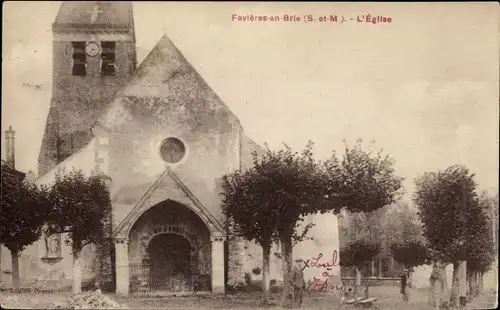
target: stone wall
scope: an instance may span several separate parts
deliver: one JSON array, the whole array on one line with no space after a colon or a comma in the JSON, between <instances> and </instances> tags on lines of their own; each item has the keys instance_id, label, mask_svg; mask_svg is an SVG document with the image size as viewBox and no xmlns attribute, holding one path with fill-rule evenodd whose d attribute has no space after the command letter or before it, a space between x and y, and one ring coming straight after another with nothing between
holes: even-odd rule
<instances>
[{"instance_id":1,"label":"stone wall","mask_svg":"<svg viewBox=\"0 0 500 310\"><path fill-rule=\"evenodd\" d=\"M45 239L42 238L33 244L27 247L20 255L20 275L21 281L29 281L33 282L38 281L54 281L65 282L72 279L72 268L73 260L71 247L67 245L65 241L66 235L62 235L58 242L60 249L60 253L59 257L53 257L46 259L47 253ZM70 171L74 168L82 170L87 175L91 174L94 170L96 165L95 160L95 143L89 143L83 149L69 157L34 182L39 185L49 185L53 184L56 174L60 169ZM82 251L82 278L85 282L90 281L96 277L99 273L96 255L96 247L93 245L87 245ZM2 248L2 274L10 277L11 267L10 253L8 249Z\"/></svg>"},{"instance_id":2,"label":"stone wall","mask_svg":"<svg viewBox=\"0 0 500 310\"><path fill-rule=\"evenodd\" d=\"M93 279L96 281L95 285L106 291L113 291L115 286L114 279L115 281L114 272L114 257L113 244L112 240L107 239L101 244L97 245L95 250L96 254L95 260L94 273L95 275Z\"/></svg>"},{"instance_id":3,"label":"stone wall","mask_svg":"<svg viewBox=\"0 0 500 310\"><path fill-rule=\"evenodd\" d=\"M308 223L312 222L317 225L310 229L308 236L314 238L311 240L306 240L295 245L293 251L294 260L300 258L305 260L317 258L321 254L322 256L318 262L320 264L335 264L328 270L325 268L307 268L304 272L306 280L316 276L321 276L324 271L328 271L331 275L340 276L340 257L338 253L339 244L338 219L336 215L330 214L309 215L299 228L299 231L305 227ZM260 280L262 276L262 267L263 259L261 246L253 242L244 241L245 256L244 273L250 275L253 281ZM279 245L273 245L271 250L270 265L270 280L276 280L279 284L283 279L281 252ZM261 272L257 275L253 272L255 268L259 268ZM336 254L336 258L332 257Z\"/></svg>"},{"instance_id":4,"label":"stone wall","mask_svg":"<svg viewBox=\"0 0 500 310\"><path fill-rule=\"evenodd\" d=\"M149 259L147 250L150 242L154 237L160 234L170 233L174 233L182 236L188 240L194 250L192 263L197 263L191 267L195 273L205 274L209 274L211 266L210 233L202 221L191 211L185 207L172 202L149 210L134 224L130 233L129 254L129 259L131 263L141 264L145 259Z\"/></svg>"},{"instance_id":5,"label":"stone wall","mask_svg":"<svg viewBox=\"0 0 500 310\"><path fill-rule=\"evenodd\" d=\"M227 284L229 288L234 287L238 287L244 285L245 281L245 267L246 263L245 256L245 241L241 238L230 237L227 242L228 242L227 261L228 261L227 266L228 270L227 271Z\"/></svg>"},{"instance_id":6,"label":"stone wall","mask_svg":"<svg viewBox=\"0 0 500 310\"><path fill-rule=\"evenodd\" d=\"M415 267L412 276L412 285L416 288L420 288L429 287L430 285L429 277L430 277L432 270L432 266L428 265L422 265L424 266ZM452 281L453 269L453 265L451 264L446 267L446 271L447 283L448 289L451 289Z\"/></svg>"},{"instance_id":7,"label":"stone wall","mask_svg":"<svg viewBox=\"0 0 500 310\"><path fill-rule=\"evenodd\" d=\"M246 241L244 246L245 250L245 264L244 273L248 274L254 279L259 279L262 275L255 275L252 271L256 268L260 268L262 271L263 256L262 247L254 242Z\"/></svg>"},{"instance_id":8,"label":"stone wall","mask_svg":"<svg viewBox=\"0 0 500 310\"><path fill-rule=\"evenodd\" d=\"M432 266L428 265L424 265L415 268L412 276L412 283L415 288L424 288L430 286L429 278L431 274L432 270ZM498 260L493 266L491 270L483 276L483 281L484 289L496 289L498 284L497 282ZM452 286L453 265L451 264L446 267L447 285L450 290Z\"/></svg>"},{"instance_id":9,"label":"stone wall","mask_svg":"<svg viewBox=\"0 0 500 310\"><path fill-rule=\"evenodd\" d=\"M240 143L241 143L240 150L241 154L240 159L241 168L244 170L249 169L253 167L253 155L254 151L258 156L262 156L265 152L264 148L256 143L242 132Z\"/></svg>"},{"instance_id":10,"label":"stone wall","mask_svg":"<svg viewBox=\"0 0 500 310\"><path fill-rule=\"evenodd\" d=\"M87 57L87 73L85 77L72 75L72 55L73 51L71 39L75 41L100 41L100 34L89 35L75 34L73 38L55 39L53 45L53 87L51 104L48 116L39 156L38 174L43 175L57 164L69 156L77 152L93 139L91 130L97 119L109 102L125 84L133 73L135 68L135 46L131 35L126 38L122 36L116 36L108 35L106 40L116 40L115 54L116 58L116 75L112 77L100 76L100 57ZM59 37L58 33L54 34L55 38Z\"/></svg>"},{"instance_id":11,"label":"stone wall","mask_svg":"<svg viewBox=\"0 0 500 310\"><path fill-rule=\"evenodd\" d=\"M318 266L304 269L304 275L306 280L321 276L325 272L331 275L340 276L340 270L339 237L338 216L330 213L320 214L318 213L307 216L299 228L301 232L308 223L316 224L309 231L307 237L312 239L305 240L294 247L293 254L295 259L299 258L307 261L316 262ZM329 267L319 267L320 265Z\"/></svg>"},{"instance_id":12,"label":"stone wall","mask_svg":"<svg viewBox=\"0 0 500 310\"><path fill-rule=\"evenodd\" d=\"M167 137L174 137L181 140L186 150L182 160L171 167L178 177L221 224L224 222L220 206L220 198L215 191L214 180L238 168L238 146L239 124L237 119L183 57L166 36L158 44L137 70L135 76L123 90L100 120L100 124L109 132L109 173L113 181L114 191L129 195L128 201L114 201L119 204L130 205L136 204L148 189L165 169L166 164L160 153L161 144Z\"/></svg>"},{"instance_id":13,"label":"stone wall","mask_svg":"<svg viewBox=\"0 0 500 310\"><path fill-rule=\"evenodd\" d=\"M23 285L35 286L39 283L49 282L54 283L65 283L72 279L73 264L73 260L70 246L62 242L61 247L61 254L59 258L46 259L45 241L42 239L27 247L22 253L19 258L19 270L20 280ZM86 245L82 251L82 262L81 266L82 272L82 281L87 282L93 280L97 275L95 249L95 245ZM10 283L12 278L12 263L9 249L2 246L2 267L2 281L6 283Z\"/></svg>"},{"instance_id":14,"label":"stone wall","mask_svg":"<svg viewBox=\"0 0 500 310\"><path fill-rule=\"evenodd\" d=\"M263 254L262 247L258 244L249 241L245 241L244 245L245 251L245 255L244 274L249 275L252 281L258 281L262 279L263 263ZM271 281L275 280L279 284L283 279L281 252L280 245L274 244L271 249L270 258L270 269L269 280ZM254 274L256 269L260 270L260 274Z\"/></svg>"}]
</instances>

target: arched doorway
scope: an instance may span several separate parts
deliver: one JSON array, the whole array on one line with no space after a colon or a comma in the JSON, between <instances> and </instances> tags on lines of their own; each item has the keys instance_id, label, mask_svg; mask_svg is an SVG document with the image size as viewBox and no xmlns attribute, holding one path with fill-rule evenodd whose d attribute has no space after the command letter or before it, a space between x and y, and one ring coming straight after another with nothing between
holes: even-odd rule
<instances>
[{"instance_id":1,"label":"arched doorway","mask_svg":"<svg viewBox=\"0 0 500 310\"><path fill-rule=\"evenodd\" d=\"M212 255L212 244L209 228L198 215L189 208L175 201L167 200L149 209L140 216L130 229L128 250L129 266L130 291L135 294L165 294L198 291L211 291Z\"/></svg>"},{"instance_id":2,"label":"arched doorway","mask_svg":"<svg viewBox=\"0 0 500 310\"><path fill-rule=\"evenodd\" d=\"M179 234L165 233L153 237L149 243L147 250L150 262L150 274L152 287L156 290L167 290L172 292L189 290L192 285L192 269L191 265L192 255L192 246L188 240Z\"/></svg>"}]
</instances>

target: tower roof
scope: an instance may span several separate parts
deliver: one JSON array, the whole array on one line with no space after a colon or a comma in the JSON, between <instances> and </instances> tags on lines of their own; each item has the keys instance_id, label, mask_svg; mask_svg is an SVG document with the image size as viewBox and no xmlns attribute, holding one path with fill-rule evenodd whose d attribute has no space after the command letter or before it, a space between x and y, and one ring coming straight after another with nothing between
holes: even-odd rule
<instances>
[{"instance_id":1,"label":"tower roof","mask_svg":"<svg viewBox=\"0 0 500 310\"><path fill-rule=\"evenodd\" d=\"M132 2L110 1L68 1L62 3L61 7L53 24L53 30L59 31L70 30L83 30L90 31L94 30L131 31L133 30L133 15Z\"/></svg>"}]
</instances>

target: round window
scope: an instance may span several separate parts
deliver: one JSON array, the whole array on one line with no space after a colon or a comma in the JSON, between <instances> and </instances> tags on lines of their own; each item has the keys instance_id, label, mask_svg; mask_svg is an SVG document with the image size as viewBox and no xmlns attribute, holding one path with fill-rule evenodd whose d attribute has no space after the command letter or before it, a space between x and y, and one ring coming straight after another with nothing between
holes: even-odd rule
<instances>
[{"instance_id":1,"label":"round window","mask_svg":"<svg viewBox=\"0 0 500 310\"><path fill-rule=\"evenodd\" d=\"M176 138L171 137L164 140L161 145L160 149L160 153L163 159L164 160L169 163L176 163L180 161L185 155L186 150L185 146L182 141Z\"/></svg>"}]
</instances>

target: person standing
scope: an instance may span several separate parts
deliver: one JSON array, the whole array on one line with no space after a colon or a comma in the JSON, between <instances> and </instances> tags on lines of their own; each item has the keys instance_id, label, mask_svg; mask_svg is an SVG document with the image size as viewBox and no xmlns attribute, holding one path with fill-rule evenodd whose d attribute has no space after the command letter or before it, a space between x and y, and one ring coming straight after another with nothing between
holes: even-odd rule
<instances>
[{"instance_id":1,"label":"person standing","mask_svg":"<svg viewBox=\"0 0 500 310\"><path fill-rule=\"evenodd\" d=\"M400 275L401 279L401 293L403 296L403 301L407 302L409 301L408 294L408 281L409 271L408 269L404 269L403 273Z\"/></svg>"},{"instance_id":2,"label":"person standing","mask_svg":"<svg viewBox=\"0 0 500 310\"><path fill-rule=\"evenodd\" d=\"M303 293L305 288L305 282L302 265L302 260L298 258L295 262L294 266L291 271L289 279L290 279L290 284L293 291L293 296L292 307L296 308L300 308L302 304L303 297Z\"/></svg>"}]
</instances>

